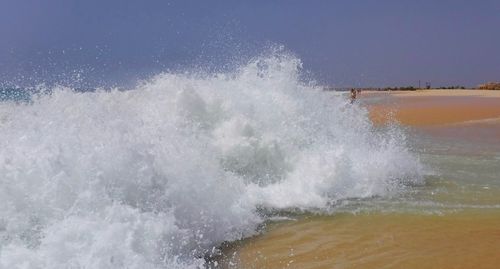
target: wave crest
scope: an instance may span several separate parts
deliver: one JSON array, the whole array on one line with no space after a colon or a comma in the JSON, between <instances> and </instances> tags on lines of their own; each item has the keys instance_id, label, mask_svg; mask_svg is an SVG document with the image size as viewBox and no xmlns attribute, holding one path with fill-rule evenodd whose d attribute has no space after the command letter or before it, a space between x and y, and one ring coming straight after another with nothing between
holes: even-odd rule
<instances>
[{"instance_id":1,"label":"wave crest","mask_svg":"<svg viewBox=\"0 0 500 269\"><path fill-rule=\"evenodd\" d=\"M181 268L202 266L204 256L222 242L236 240L252 234L265 217L257 213L257 208L285 209L289 208L320 209L339 199L384 195L403 189L407 183L418 183L422 180L420 164L407 148L403 134L396 127L389 130L375 130L362 107L347 104L343 97L337 96L300 81L301 61L294 57L280 52L254 59L235 72L209 75L165 73L156 76L127 91L114 90L79 93L67 88L57 88L28 104L0 103L0 264L8 268L21 264L31 268L65 268L69 267L112 268Z\"/></svg>"}]
</instances>

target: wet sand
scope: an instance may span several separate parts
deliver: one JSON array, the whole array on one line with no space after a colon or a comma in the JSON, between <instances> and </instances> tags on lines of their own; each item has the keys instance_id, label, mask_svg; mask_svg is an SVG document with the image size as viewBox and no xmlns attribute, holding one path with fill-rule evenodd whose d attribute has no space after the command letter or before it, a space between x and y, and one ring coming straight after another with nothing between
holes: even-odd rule
<instances>
[{"instance_id":1,"label":"wet sand","mask_svg":"<svg viewBox=\"0 0 500 269\"><path fill-rule=\"evenodd\" d=\"M426 186L421 187L409 200L403 197L403 203L416 204L411 210L399 208L398 202L388 201L396 210L377 209L359 213L338 213L327 216L312 216L300 217L295 220L270 223L261 235L233 244L224 251L231 261L224 264L226 268L401 268L409 269L434 268L498 268L500 261L500 181L497 176L500 162L500 91L451 90L428 90L412 92L362 92L359 102L368 108L372 120L377 126L396 121L409 128L419 138L430 136L430 144L420 144L420 150L430 150L427 161L442 170L440 176L428 178ZM435 148L449 142L451 149L464 144L480 153L489 148L494 155L478 157L468 151L449 151L441 152Z\"/></svg>"},{"instance_id":2,"label":"wet sand","mask_svg":"<svg viewBox=\"0 0 500 269\"><path fill-rule=\"evenodd\" d=\"M240 259L239 268L371 268L375 269L392 268L418 269L423 268L497 268L500 263L500 213L497 209L489 211L471 211L445 215L395 214L342 214L334 216L302 220L273 226L263 235L247 241L243 248L235 248Z\"/></svg>"},{"instance_id":3,"label":"wet sand","mask_svg":"<svg viewBox=\"0 0 500 269\"><path fill-rule=\"evenodd\" d=\"M422 90L420 91L401 91L379 92L366 92L361 95L361 100L367 102L370 113L370 117L375 124L383 124L395 119L400 124L422 127L426 127L438 125L477 123L500 122L500 91L474 90ZM376 100L374 102L369 99Z\"/></svg>"},{"instance_id":4,"label":"wet sand","mask_svg":"<svg viewBox=\"0 0 500 269\"><path fill-rule=\"evenodd\" d=\"M486 147L495 151L500 151L500 91L482 90L422 90L416 91L364 92L359 100L368 108L371 120L377 125L383 125L393 121L413 128L418 132L446 141L459 140L463 141L468 140L476 144L483 144L476 149L483 152Z\"/></svg>"}]
</instances>

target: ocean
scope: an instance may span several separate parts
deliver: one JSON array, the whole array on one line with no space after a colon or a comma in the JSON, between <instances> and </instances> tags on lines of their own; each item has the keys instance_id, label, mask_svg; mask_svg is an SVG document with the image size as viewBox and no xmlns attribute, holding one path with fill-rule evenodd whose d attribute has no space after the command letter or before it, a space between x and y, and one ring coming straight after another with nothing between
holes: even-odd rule
<instances>
[{"instance_id":1,"label":"ocean","mask_svg":"<svg viewBox=\"0 0 500 269\"><path fill-rule=\"evenodd\" d=\"M340 268L349 268L361 262L374 260L381 253L359 250L371 230L392 230L391 223L407 223L409 229L426 227L434 218L450 216L445 223L469 213L494 226L499 218L490 221L489 211L498 215L500 184L497 173L500 158L494 154L488 157L455 155L451 152L432 151L432 140L421 139L396 123L381 127L371 123L366 108L356 102L352 106L346 96L325 91L315 83L303 78L301 60L285 53L272 53L251 60L234 71L223 73L189 72L179 73L166 72L141 81L136 87L124 90L108 89L81 91L61 86L50 87L28 96L1 98L0 111L0 267L47 268L280 268L286 265L305 269L316 258L331 265L341 260L334 253L344 247L343 252L358 251L357 259L343 259ZM314 251L321 242L333 242L315 256ZM342 235L347 242L359 242L351 246L335 243ZM297 237L311 239L291 249ZM305 252L304 260L289 259ZM255 249L260 256L252 256ZM279 240L272 236L281 234Z\"/></svg>"}]
</instances>

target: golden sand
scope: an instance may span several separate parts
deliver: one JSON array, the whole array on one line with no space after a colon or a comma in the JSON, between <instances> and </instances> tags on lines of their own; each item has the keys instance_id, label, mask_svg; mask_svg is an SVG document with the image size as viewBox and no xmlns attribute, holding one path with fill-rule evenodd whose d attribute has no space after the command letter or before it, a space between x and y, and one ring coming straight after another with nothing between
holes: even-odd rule
<instances>
[{"instance_id":1,"label":"golden sand","mask_svg":"<svg viewBox=\"0 0 500 269\"><path fill-rule=\"evenodd\" d=\"M401 92L382 92L378 93L374 92L367 93L362 97L367 98L378 96L388 96L385 101L369 105L370 116L373 122L377 124L383 124L391 120L396 120L402 124L416 126L425 126L464 123L485 120L500 120L500 91L474 90L427 90L425 91Z\"/></svg>"},{"instance_id":2,"label":"golden sand","mask_svg":"<svg viewBox=\"0 0 500 269\"><path fill-rule=\"evenodd\" d=\"M274 225L264 234L247 241L243 246L232 249L239 259L238 268L365 268L369 269L394 268L416 269L437 268L500 268L500 213L497 209L485 212L466 211L444 215L390 214L362 214L358 215L344 214L327 217L319 217Z\"/></svg>"}]
</instances>

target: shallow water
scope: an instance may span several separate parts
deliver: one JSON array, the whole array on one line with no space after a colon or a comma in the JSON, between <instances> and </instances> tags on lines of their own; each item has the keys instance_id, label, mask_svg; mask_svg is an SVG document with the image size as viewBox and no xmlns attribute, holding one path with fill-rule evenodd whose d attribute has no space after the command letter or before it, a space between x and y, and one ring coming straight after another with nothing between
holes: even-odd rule
<instances>
[{"instance_id":1,"label":"shallow water","mask_svg":"<svg viewBox=\"0 0 500 269\"><path fill-rule=\"evenodd\" d=\"M243 247L236 247L239 260L235 263L237 268L497 268L499 260L500 238L500 214L498 209L468 209L455 212L437 214L407 213L387 213L375 212L354 214L343 213L326 216L305 217L298 220L269 225L267 231L261 236L243 242Z\"/></svg>"},{"instance_id":2,"label":"shallow water","mask_svg":"<svg viewBox=\"0 0 500 269\"><path fill-rule=\"evenodd\" d=\"M346 200L333 204L328 213L297 215L288 220L268 222L260 235L228 246L221 263L227 268L497 268L500 263L500 164L499 151L495 144L487 146L482 136L466 137L459 134L454 137L419 129L408 129L414 149L427 169L424 185L415 186L397 195ZM479 131L480 126L469 126Z\"/></svg>"}]
</instances>

